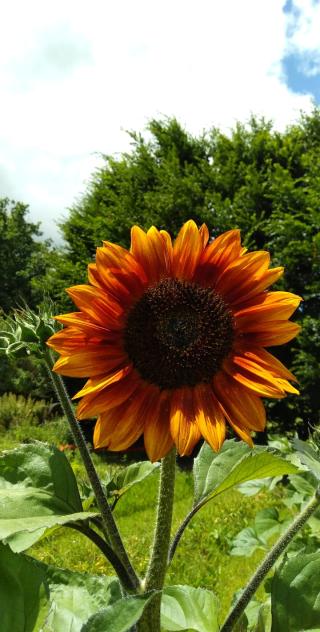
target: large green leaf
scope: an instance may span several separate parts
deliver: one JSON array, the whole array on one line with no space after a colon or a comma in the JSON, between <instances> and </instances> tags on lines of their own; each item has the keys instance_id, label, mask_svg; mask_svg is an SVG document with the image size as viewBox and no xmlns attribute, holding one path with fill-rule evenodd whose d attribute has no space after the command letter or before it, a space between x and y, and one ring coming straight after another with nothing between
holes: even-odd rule
<instances>
[{"instance_id":1,"label":"large green leaf","mask_svg":"<svg viewBox=\"0 0 320 632\"><path fill-rule=\"evenodd\" d=\"M306 465L319 482L320 478L320 452L314 448L308 443L295 438L293 442L294 446L299 453L300 458L303 464Z\"/></svg>"},{"instance_id":2,"label":"large green leaf","mask_svg":"<svg viewBox=\"0 0 320 632\"><path fill-rule=\"evenodd\" d=\"M282 476L277 476L269 478L261 479L256 479L245 482L239 485L237 488L243 495L249 496L253 496L263 490L273 490L278 483L282 480Z\"/></svg>"},{"instance_id":3,"label":"large green leaf","mask_svg":"<svg viewBox=\"0 0 320 632\"><path fill-rule=\"evenodd\" d=\"M272 598L272 632L283 632L287 630L291 632L297 632L313 630L314 632L320 629L320 552L309 554L305 554L299 553L299 555L283 562L281 566L276 571L272 583L271 600Z\"/></svg>"},{"instance_id":4,"label":"large green leaf","mask_svg":"<svg viewBox=\"0 0 320 632\"><path fill-rule=\"evenodd\" d=\"M59 526L67 525L80 520L83 521L98 515L92 512L80 512L73 514L69 514L61 516L57 515L51 515L37 516L28 518L6 519L0 519L0 539L4 544L8 544L14 552L20 552L26 550L47 534L47 531Z\"/></svg>"},{"instance_id":5,"label":"large green leaf","mask_svg":"<svg viewBox=\"0 0 320 632\"><path fill-rule=\"evenodd\" d=\"M108 606L101 611L89 618L85 625L81 628L81 632L127 632L140 618L146 605L153 598L154 593L144 593L146 594L132 596L121 599Z\"/></svg>"},{"instance_id":6,"label":"large green leaf","mask_svg":"<svg viewBox=\"0 0 320 632\"><path fill-rule=\"evenodd\" d=\"M11 546L12 550L18 552L24 550L34 544L45 532L49 528L75 521L87 519L96 514L83 512L75 477L71 467L64 453L52 446L37 442L31 444L23 445L14 450L5 452L0 456L0 539Z\"/></svg>"},{"instance_id":7,"label":"large green leaf","mask_svg":"<svg viewBox=\"0 0 320 632\"><path fill-rule=\"evenodd\" d=\"M249 603L244 612L235 624L232 632L271 632L271 602L269 598L263 603L253 598L252 598ZM237 591L238 597L239 598L242 591Z\"/></svg>"},{"instance_id":8,"label":"large green leaf","mask_svg":"<svg viewBox=\"0 0 320 632\"><path fill-rule=\"evenodd\" d=\"M258 620L256 626L252 628L252 632L271 632L272 626L271 605L269 601L262 604L259 611L258 616Z\"/></svg>"},{"instance_id":9,"label":"large green leaf","mask_svg":"<svg viewBox=\"0 0 320 632\"><path fill-rule=\"evenodd\" d=\"M254 597L252 597L244 611L233 627L233 632L271 632L271 601L269 597L263 603ZM232 608L238 602L243 592L242 588L233 595L232 602Z\"/></svg>"},{"instance_id":10,"label":"large green leaf","mask_svg":"<svg viewBox=\"0 0 320 632\"><path fill-rule=\"evenodd\" d=\"M188 586L177 585L177 586L166 587L163 591L161 606L161 627L169 632L187 630L198 632L216 632L219 630L218 621L218 599L211 591L200 588L195 588Z\"/></svg>"},{"instance_id":11,"label":"large green leaf","mask_svg":"<svg viewBox=\"0 0 320 632\"><path fill-rule=\"evenodd\" d=\"M231 555L236 556L249 556L259 549L266 550L268 540L271 536L280 534L288 525L288 520L284 521L280 520L278 510L274 507L266 508L257 513L253 526L245 528L236 535L232 542Z\"/></svg>"},{"instance_id":12,"label":"large green leaf","mask_svg":"<svg viewBox=\"0 0 320 632\"><path fill-rule=\"evenodd\" d=\"M32 560L29 561L25 556L12 553L9 547L0 544L0 574L1 578L0 587L0 599L1 627L4 632L30 632L41 629L41 624L45 621L45 616L42 609L46 603L45 578L45 572L43 566L34 564Z\"/></svg>"},{"instance_id":13,"label":"large green leaf","mask_svg":"<svg viewBox=\"0 0 320 632\"><path fill-rule=\"evenodd\" d=\"M282 501L287 507L291 508L295 506L299 507L302 505L314 495L315 491L318 486L318 481L310 471L306 470L298 475L291 475L289 478L289 484L286 489L286 495Z\"/></svg>"},{"instance_id":14,"label":"large green leaf","mask_svg":"<svg viewBox=\"0 0 320 632\"><path fill-rule=\"evenodd\" d=\"M22 554L15 554L6 546L0 544L0 594L1 632L79 632L88 617L109 604L122 598L118 581L115 577L95 576L68 571L48 566Z\"/></svg>"},{"instance_id":15,"label":"large green leaf","mask_svg":"<svg viewBox=\"0 0 320 632\"><path fill-rule=\"evenodd\" d=\"M195 490L194 505L202 504L221 493L231 488L247 481L297 472L297 467L293 464L283 455L267 447L257 446L250 448L247 444L233 440L227 440L218 453L214 452L207 443L203 445L194 463L194 470Z\"/></svg>"},{"instance_id":16,"label":"large green leaf","mask_svg":"<svg viewBox=\"0 0 320 632\"><path fill-rule=\"evenodd\" d=\"M108 496L118 499L134 485L140 482L158 469L160 464L158 463L152 463L148 461L142 461L144 462L133 463L117 472L112 476L109 479L104 485Z\"/></svg>"}]
</instances>

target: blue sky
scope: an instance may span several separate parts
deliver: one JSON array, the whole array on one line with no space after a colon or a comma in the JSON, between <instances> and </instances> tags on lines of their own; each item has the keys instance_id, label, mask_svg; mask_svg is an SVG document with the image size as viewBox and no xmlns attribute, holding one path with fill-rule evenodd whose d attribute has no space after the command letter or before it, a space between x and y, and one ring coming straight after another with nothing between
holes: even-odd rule
<instances>
[{"instance_id":1,"label":"blue sky","mask_svg":"<svg viewBox=\"0 0 320 632\"><path fill-rule=\"evenodd\" d=\"M286 82L288 86L293 92L303 94L309 94L313 97L315 104L320 105L320 37L316 39L315 44L311 40L307 41L306 36L299 45L299 36L301 36L302 25L309 22L309 31L320 25L315 16L319 14L319 0L315 0L309 4L309 8L315 12L307 17L303 3L298 3L293 0L287 0L283 8L284 12L288 18L287 32L289 47L282 60L283 70Z\"/></svg>"},{"instance_id":2,"label":"blue sky","mask_svg":"<svg viewBox=\"0 0 320 632\"><path fill-rule=\"evenodd\" d=\"M282 130L297 119L301 111L310 112L316 102L320 104L319 80L320 68L320 0L196 0L91 0L57 0L53 3L45 3L41 0L11 0L2 11L0 23L0 197L10 197L30 205L30 220L41 222L44 235L60 241L57 222L67 215L67 210L85 191L90 175L101 163L100 154L118 154L131 148L125 130L143 131L152 117L175 116L191 133L198 134L216 125L228 133L238 119L245 123L253 113L273 120L276 128Z\"/></svg>"},{"instance_id":3,"label":"blue sky","mask_svg":"<svg viewBox=\"0 0 320 632\"><path fill-rule=\"evenodd\" d=\"M313 57L309 57L308 55L296 53L289 53L283 59L283 67L286 78L287 85L293 92L303 94L309 94L313 96L316 105L320 105L320 75L315 64ZM313 69L314 74L311 74Z\"/></svg>"}]
</instances>

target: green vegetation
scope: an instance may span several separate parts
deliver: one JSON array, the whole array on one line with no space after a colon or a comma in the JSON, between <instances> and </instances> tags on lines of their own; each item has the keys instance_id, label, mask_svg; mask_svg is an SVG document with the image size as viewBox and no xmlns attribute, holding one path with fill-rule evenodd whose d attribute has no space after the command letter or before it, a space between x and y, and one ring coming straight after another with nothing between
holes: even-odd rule
<instances>
[{"instance_id":1,"label":"green vegetation","mask_svg":"<svg viewBox=\"0 0 320 632\"><path fill-rule=\"evenodd\" d=\"M50 443L57 446L72 444L72 437L65 418L56 415L57 405L49 401L41 400L35 400L30 397L26 398L21 395L16 395L12 393L8 393L0 396L0 452L7 449L11 449L20 443L27 443L36 440Z\"/></svg>"},{"instance_id":2,"label":"green vegetation","mask_svg":"<svg viewBox=\"0 0 320 632\"><path fill-rule=\"evenodd\" d=\"M0 308L7 313L14 307L20 306L24 303L28 303L30 307L36 307L39 298L33 285L34 280L38 277L42 277L45 273L45 253L50 252L50 241L41 243L39 239L41 232L38 224L28 222L26 218L28 206L19 202L10 201L7 197L0 200L0 263L1 269Z\"/></svg>"},{"instance_id":3,"label":"green vegetation","mask_svg":"<svg viewBox=\"0 0 320 632\"><path fill-rule=\"evenodd\" d=\"M188 584L197 587L205 587L216 592L221 600L224 616L228 610L232 596L248 579L262 556L260 552L247 559L229 557L229 545L236 532L252 521L255 514L261 507L272 505L277 501L270 495L262 494L254 500L243 499L238 492L232 491L214 501L201 511L190 525L183 538L166 579L167 585ZM155 476L154 480L150 479L128 493L123 501L119 503L115 512L120 529L133 560L140 572L145 570L151 541L157 493ZM94 546L83 535L65 528L54 535L42 541L30 550L30 554L43 561L83 572L112 574L112 569ZM173 528L181 522L191 505L192 498L191 475L180 472L177 478L177 487Z\"/></svg>"},{"instance_id":4,"label":"green vegetation","mask_svg":"<svg viewBox=\"0 0 320 632\"><path fill-rule=\"evenodd\" d=\"M240 530L252 522L257 511L263 507L280 505L279 494L275 496L263 491L253 499L242 496L239 492L231 490L209 503L195 517L187 529L178 548L167 577L167 584L190 584L196 587L206 587L219 595L222 603L223 615L227 612L233 593L241 587L250 576L258 561L262 556L261 552L256 553L250 558L236 558L229 555L232 539ZM116 518L134 563L141 574L145 569L152 537L157 494L158 475L155 471L150 477L128 491L124 498L120 500L115 509ZM69 528L62 528L43 539L28 551L31 555L44 562L72 570L94 574L115 574L112 568L94 545L83 535ZM193 490L191 473L178 470L177 475L173 529L175 530L191 507ZM29 427L29 437L25 436L25 440L31 439L34 430L42 429L42 437L34 433L33 438L44 440L47 433L47 441L59 444L61 427L66 422L62 419L56 422L52 421L41 427ZM14 448L19 442L16 433L14 429L0 435L0 451ZM68 451L69 459L80 483L85 480L85 473L77 453ZM107 471L121 469L121 465L108 464L103 456L94 456L101 478L106 476Z\"/></svg>"}]
</instances>

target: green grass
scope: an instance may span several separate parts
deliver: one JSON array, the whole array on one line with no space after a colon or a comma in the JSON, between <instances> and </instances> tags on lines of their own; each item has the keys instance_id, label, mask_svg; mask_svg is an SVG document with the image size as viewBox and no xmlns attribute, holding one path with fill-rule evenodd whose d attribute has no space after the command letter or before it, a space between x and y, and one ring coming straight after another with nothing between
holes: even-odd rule
<instances>
[{"instance_id":1,"label":"green grass","mask_svg":"<svg viewBox=\"0 0 320 632\"><path fill-rule=\"evenodd\" d=\"M43 424L35 425L24 423L12 427L8 430L4 430L0 425L0 451L15 448L19 443L23 443L36 440L51 443L57 446L62 443L68 443L71 441L70 432L64 418L56 418Z\"/></svg>"},{"instance_id":2,"label":"green grass","mask_svg":"<svg viewBox=\"0 0 320 632\"><path fill-rule=\"evenodd\" d=\"M186 529L167 575L166 584L188 584L212 589L221 599L221 618L225 615L229 607L234 592L243 586L252 573L263 554L258 552L250 558L231 557L229 553L231 538L243 528L252 523L256 513L263 507L277 505L277 498L270 493L263 492L251 498L241 495L237 490L232 490L211 501L199 511ZM146 569L152 539L157 495L158 473L155 473L128 491L115 507L115 516L124 540L137 571L142 574ZM102 573L113 574L113 570L95 546L81 534L69 528L60 528L48 537L43 539L28 552L32 555L45 562L74 570L96 574ZM173 534L191 507L193 486L192 475L177 469L173 525ZM17 437L12 431L0 436L0 450L9 449L17 446ZM78 455L70 459L76 475L81 478L86 477ZM119 467L113 464L109 466L103 458L93 455L101 476L110 467ZM50 421L47 435L49 440L55 442L54 427ZM45 428L42 427L42 436L36 437L44 441Z\"/></svg>"}]
</instances>

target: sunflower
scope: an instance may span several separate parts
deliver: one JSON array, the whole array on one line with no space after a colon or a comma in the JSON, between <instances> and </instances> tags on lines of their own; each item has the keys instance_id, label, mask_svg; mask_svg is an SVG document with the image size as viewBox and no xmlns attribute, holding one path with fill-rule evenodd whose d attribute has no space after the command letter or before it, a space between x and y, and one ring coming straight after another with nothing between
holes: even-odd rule
<instances>
[{"instance_id":1,"label":"sunflower","mask_svg":"<svg viewBox=\"0 0 320 632\"><path fill-rule=\"evenodd\" d=\"M266 290L283 275L283 267L269 269L270 257L266 251L247 252L241 245L239 230L229 230L209 243L209 233L205 224L199 229L191 219L181 229L173 244L168 232L151 227L146 233L137 226L132 227L130 251L107 241L96 251L96 262L88 265L89 285L77 285L66 290L79 311L55 317L65 328L49 338L48 345L61 354L53 369L61 375L90 378L74 398L82 398L77 408L77 417L81 420L98 416L94 432L94 447L112 450L125 450L143 434L146 452L151 461L164 457L175 443L180 456L189 454L202 436L214 450L219 450L225 438L227 423L244 440L252 446L251 431L263 431L266 420L262 397L283 398L288 393L299 393L288 381L296 381L292 373L264 348L286 343L297 335L300 326L288 320L301 301L300 297L288 292Z\"/></svg>"}]
</instances>

